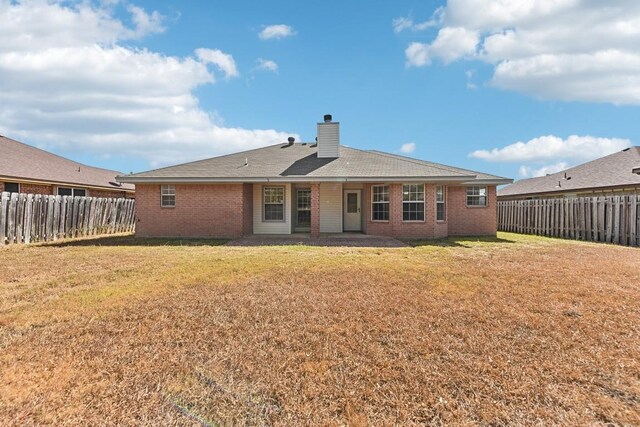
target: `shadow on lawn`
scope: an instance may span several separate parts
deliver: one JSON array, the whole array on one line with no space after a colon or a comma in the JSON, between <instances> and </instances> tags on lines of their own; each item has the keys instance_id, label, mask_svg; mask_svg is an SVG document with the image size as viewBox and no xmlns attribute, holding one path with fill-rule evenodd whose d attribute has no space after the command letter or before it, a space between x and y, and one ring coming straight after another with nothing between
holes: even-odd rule
<instances>
[{"instance_id":1,"label":"shadow on lawn","mask_svg":"<svg viewBox=\"0 0 640 427\"><path fill-rule=\"evenodd\" d=\"M59 247L105 246L198 246L218 246L226 244L229 240L217 239L186 239L164 238L141 238L130 235L120 235L116 236L99 236L88 238L83 238L72 240L67 240L54 243L45 243L46 246Z\"/></svg>"},{"instance_id":2,"label":"shadow on lawn","mask_svg":"<svg viewBox=\"0 0 640 427\"><path fill-rule=\"evenodd\" d=\"M426 246L435 247L459 247L470 248L479 243L515 243L515 241L496 237L450 237L442 239L420 240L399 240L391 238L379 237L356 239L328 238L312 239L300 239L263 237L259 239L251 238L243 238L234 240L224 239L198 239L156 238L142 238L131 235L106 235L41 244L52 247L68 247L115 246L127 247L136 246L140 247L171 246L220 246L224 245L239 246L317 246L336 247L334 246L389 248L398 247L422 247Z\"/></svg>"},{"instance_id":3,"label":"shadow on lawn","mask_svg":"<svg viewBox=\"0 0 640 427\"><path fill-rule=\"evenodd\" d=\"M407 240L406 243L413 247L431 246L434 247L457 247L470 248L474 246L474 244L481 243L494 243L507 244L516 243L516 241L507 239L490 236L479 236L477 237L471 236L465 237L450 237L441 239L425 240Z\"/></svg>"}]
</instances>

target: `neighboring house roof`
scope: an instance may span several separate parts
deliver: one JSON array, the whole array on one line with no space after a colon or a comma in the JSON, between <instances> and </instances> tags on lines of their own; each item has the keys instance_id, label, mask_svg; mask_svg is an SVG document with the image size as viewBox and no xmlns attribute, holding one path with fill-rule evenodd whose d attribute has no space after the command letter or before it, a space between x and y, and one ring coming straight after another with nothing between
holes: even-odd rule
<instances>
[{"instance_id":1,"label":"neighboring house roof","mask_svg":"<svg viewBox=\"0 0 640 427\"><path fill-rule=\"evenodd\" d=\"M0 180L24 180L74 186L95 187L106 190L121 191L133 191L135 186L128 184L118 185L116 178L121 172L94 167L85 165L62 157L0 135Z\"/></svg>"},{"instance_id":2,"label":"neighboring house roof","mask_svg":"<svg viewBox=\"0 0 640 427\"><path fill-rule=\"evenodd\" d=\"M425 179L461 182L475 181L479 176L496 184L513 182L509 179L475 172L390 154L373 151L366 151L340 146L340 158L317 158L317 143L285 143L178 165L130 175L117 177L119 181L132 183L155 182L245 182L300 181L370 181L394 179Z\"/></svg>"},{"instance_id":3,"label":"neighboring house roof","mask_svg":"<svg viewBox=\"0 0 640 427\"><path fill-rule=\"evenodd\" d=\"M536 194L573 192L583 190L630 186L640 186L640 175L633 173L634 169L640 167L640 146L635 146L610 155L568 169L560 172L540 177L520 180L498 191L498 197L518 196Z\"/></svg>"}]
</instances>

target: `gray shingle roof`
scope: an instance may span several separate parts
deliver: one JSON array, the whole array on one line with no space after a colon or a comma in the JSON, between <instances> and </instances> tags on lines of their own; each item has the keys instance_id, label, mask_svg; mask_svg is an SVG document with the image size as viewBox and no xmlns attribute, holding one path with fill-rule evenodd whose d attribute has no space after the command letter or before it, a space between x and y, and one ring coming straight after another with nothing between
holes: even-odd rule
<instances>
[{"instance_id":1,"label":"gray shingle roof","mask_svg":"<svg viewBox=\"0 0 640 427\"><path fill-rule=\"evenodd\" d=\"M568 169L557 173L541 177L520 180L498 191L498 197L516 196L548 193L567 192L590 189L627 186L640 186L640 175L634 174L632 170L640 166L640 146L636 146ZM570 179L565 179L565 174Z\"/></svg>"},{"instance_id":2,"label":"gray shingle roof","mask_svg":"<svg viewBox=\"0 0 640 427\"><path fill-rule=\"evenodd\" d=\"M85 165L0 135L0 177L6 177L3 179L19 179L68 184L74 186L81 186L98 187L109 190L120 191L134 191L134 186L130 184L124 184L120 186L109 184L116 181L116 176L122 174L119 172Z\"/></svg>"},{"instance_id":3,"label":"gray shingle roof","mask_svg":"<svg viewBox=\"0 0 640 427\"><path fill-rule=\"evenodd\" d=\"M124 182L167 182L171 180L199 182L222 180L226 181L297 180L321 181L326 180L365 180L395 178L447 180L463 182L476 179L476 172L451 167L395 155L371 151L366 151L340 146L340 158L317 158L317 144L305 143L278 144L253 150L202 160L121 177L117 178ZM512 181L504 178L482 174L480 175L507 182Z\"/></svg>"}]
</instances>

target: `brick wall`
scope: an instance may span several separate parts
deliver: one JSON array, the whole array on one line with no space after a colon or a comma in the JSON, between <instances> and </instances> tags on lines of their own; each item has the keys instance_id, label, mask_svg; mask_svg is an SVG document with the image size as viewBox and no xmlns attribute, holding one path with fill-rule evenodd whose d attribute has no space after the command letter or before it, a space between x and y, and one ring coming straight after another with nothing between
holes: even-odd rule
<instances>
[{"instance_id":1,"label":"brick wall","mask_svg":"<svg viewBox=\"0 0 640 427\"><path fill-rule=\"evenodd\" d=\"M243 235L249 235L253 233L253 184L243 184Z\"/></svg>"},{"instance_id":2,"label":"brick wall","mask_svg":"<svg viewBox=\"0 0 640 427\"><path fill-rule=\"evenodd\" d=\"M248 198L246 184L216 184L206 185L188 184L184 185L176 184L175 207L160 207L160 185L140 184L136 186L136 212L138 220L136 227L136 235L142 237L183 237L234 238L242 236L245 232L246 224L245 209L251 210L250 205L245 207Z\"/></svg>"},{"instance_id":3,"label":"brick wall","mask_svg":"<svg viewBox=\"0 0 640 427\"><path fill-rule=\"evenodd\" d=\"M87 195L88 197L111 198L123 198L127 196L127 193L123 191L116 191L100 190L88 189L87 191Z\"/></svg>"},{"instance_id":4,"label":"brick wall","mask_svg":"<svg viewBox=\"0 0 640 427\"><path fill-rule=\"evenodd\" d=\"M364 191L365 193L363 199L365 203L365 228L367 234L375 235L399 237L404 238L431 238L435 237L435 185L425 184L425 221L403 221L402 191L402 184L389 184L389 221L373 221L371 218L371 189L372 185L366 184Z\"/></svg>"},{"instance_id":5,"label":"brick wall","mask_svg":"<svg viewBox=\"0 0 640 427\"><path fill-rule=\"evenodd\" d=\"M23 193L31 194L52 195L53 193L53 185L42 185L34 184L20 183L20 192Z\"/></svg>"},{"instance_id":6,"label":"brick wall","mask_svg":"<svg viewBox=\"0 0 640 427\"><path fill-rule=\"evenodd\" d=\"M311 219L310 232L312 237L319 237L320 231L320 185L315 183L311 185Z\"/></svg>"},{"instance_id":7,"label":"brick wall","mask_svg":"<svg viewBox=\"0 0 640 427\"><path fill-rule=\"evenodd\" d=\"M488 186L488 205L485 207L467 207L466 202L466 186L450 186L448 189L448 229L449 235L460 235L464 236L481 235L490 235L495 236L497 231L497 209L496 186Z\"/></svg>"},{"instance_id":8,"label":"brick wall","mask_svg":"<svg viewBox=\"0 0 640 427\"><path fill-rule=\"evenodd\" d=\"M488 187L489 197L489 207L474 207L470 208L466 206L466 186L446 186L446 221L442 222L436 220L435 184L425 184L425 222L403 222L402 217L402 184L389 184L390 210L389 222L371 221L371 190L372 184L366 184L364 188L363 201L365 209L365 230L366 234L407 238L441 238L450 235L496 235L496 186Z\"/></svg>"}]
</instances>

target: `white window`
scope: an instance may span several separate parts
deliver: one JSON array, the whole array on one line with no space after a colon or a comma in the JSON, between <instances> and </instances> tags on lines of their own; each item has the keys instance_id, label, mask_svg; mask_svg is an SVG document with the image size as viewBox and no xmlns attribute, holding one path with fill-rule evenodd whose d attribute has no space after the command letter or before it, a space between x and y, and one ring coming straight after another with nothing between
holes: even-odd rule
<instances>
[{"instance_id":1,"label":"white window","mask_svg":"<svg viewBox=\"0 0 640 427\"><path fill-rule=\"evenodd\" d=\"M446 190L445 186L436 186L436 221L446 221L446 209L445 205L446 195Z\"/></svg>"},{"instance_id":2,"label":"white window","mask_svg":"<svg viewBox=\"0 0 640 427\"><path fill-rule=\"evenodd\" d=\"M285 220L284 212L285 210L285 194L284 196L285 188L282 186L265 186L263 189L263 221L279 221L281 222Z\"/></svg>"},{"instance_id":3,"label":"white window","mask_svg":"<svg viewBox=\"0 0 640 427\"><path fill-rule=\"evenodd\" d=\"M424 184L403 184L403 221L424 221L424 213L425 209L424 196Z\"/></svg>"},{"instance_id":4,"label":"white window","mask_svg":"<svg viewBox=\"0 0 640 427\"><path fill-rule=\"evenodd\" d=\"M175 207L176 202L175 199L175 185L161 185L161 207Z\"/></svg>"},{"instance_id":5,"label":"white window","mask_svg":"<svg viewBox=\"0 0 640 427\"><path fill-rule=\"evenodd\" d=\"M468 186L467 189L467 206L487 206L487 187L475 186Z\"/></svg>"},{"instance_id":6,"label":"white window","mask_svg":"<svg viewBox=\"0 0 640 427\"><path fill-rule=\"evenodd\" d=\"M78 188L62 187L58 187L57 190L57 194L61 196L65 196L84 197L86 196L86 191L87 190Z\"/></svg>"},{"instance_id":7,"label":"white window","mask_svg":"<svg viewBox=\"0 0 640 427\"><path fill-rule=\"evenodd\" d=\"M372 188L372 221L389 221L389 187L385 185L373 185Z\"/></svg>"}]
</instances>

